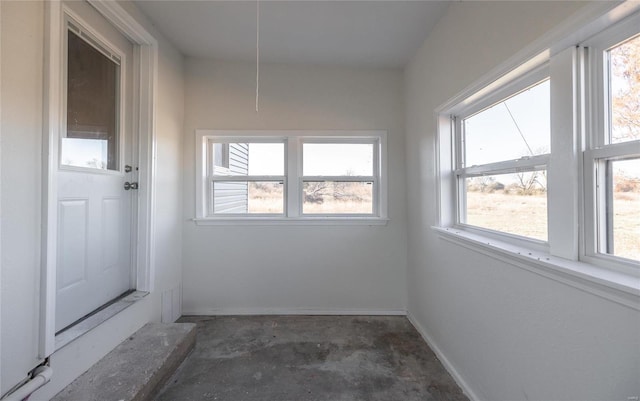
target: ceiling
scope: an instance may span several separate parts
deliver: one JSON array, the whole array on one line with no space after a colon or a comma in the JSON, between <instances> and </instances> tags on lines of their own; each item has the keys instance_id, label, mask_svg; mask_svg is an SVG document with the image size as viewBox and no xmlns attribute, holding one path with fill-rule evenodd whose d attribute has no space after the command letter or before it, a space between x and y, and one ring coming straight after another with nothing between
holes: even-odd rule
<instances>
[{"instance_id":1,"label":"ceiling","mask_svg":"<svg viewBox=\"0 0 640 401\"><path fill-rule=\"evenodd\" d=\"M444 1L278 1L260 0L260 62L291 63L368 67L403 67L419 47L437 21L444 13L449 3ZM154 24L185 56L202 58L241 61L256 61L256 1L237 1L135 0L136 4Z\"/></svg>"}]
</instances>

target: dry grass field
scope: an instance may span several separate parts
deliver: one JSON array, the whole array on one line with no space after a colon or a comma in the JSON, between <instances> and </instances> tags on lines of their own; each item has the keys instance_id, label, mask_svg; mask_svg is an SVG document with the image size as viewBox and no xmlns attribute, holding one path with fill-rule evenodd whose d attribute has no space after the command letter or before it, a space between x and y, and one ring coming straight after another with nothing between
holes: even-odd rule
<instances>
[{"instance_id":1,"label":"dry grass field","mask_svg":"<svg viewBox=\"0 0 640 401\"><path fill-rule=\"evenodd\" d=\"M308 214L372 214L372 185L364 183L314 183L305 183L303 206L303 213ZM277 184L250 182L249 187L249 213L283 213L283 199L282 186Z\"/></svg>"},{"instance_id":2,"label":"dry grass field","mask_svg":"<svg viewBox=\"0 0 640 401\"><path fill-rule=\"evenodd\" d=\"M511 191L500 190L491 192L471 191L467 192L467 222L471 225L547 241L547 201L546 194L520 195ZM372 213L372 185L360 183L328 183L322 186L309 183L305 186L303 211L307 214ZM616 192L614 196L614 255L640 261L640 192ZM249 183L249 213L283 213L283 199L282 186L274 183Z\"/></svg>"},{"instance_id":3,"label":"dry grass field","mask_svg":"<svg viewBox=\"0 0 640 401\"><path fill-rule=\"evenodd\" d=\"M543 240L547 240L546 194L532 195L504 194L501 190L491 193L475 192L468 192L467 203L467 220L469 224L491 229ZM616 192L614 196L613 214L614 236L614 255L636 260L640 260L640 192Z\"/></svg>"},{"instance_id":4,"label":"dry grass field","mask_svg":"<svg viewBox=\"0 0 640 401\"><path fill-rule=\"evenodd\" d=\"M283 213L284 204L283 199L283 185L276 183L249 182L248 189L248 213L280 214Z\"/></svg>"},{"instance_id":5,"label":"dry grass field","mask_svg":"<svg viewBox=\"0 0 640 401\"><path fill-rule=\"evenodd\" d=\"M325 183L315 182L304 183L304 188L303 213L308 214L371 214L373 211L373 192L372 194L373 185L365 183L355 182L329 182Z\"/></svg>"},{"instance_id":6,"label":"dry grass field","mask_svg":"<svg viewBox=\"0 0 640 401\"><path fill-rule=\"evenodd\" d=\"M547 221L546 206L547 202L546 195L526 195L504 194L502 190L491 193L470 191L467 194L467 224L533 238L545 241L547 240Z\"/></svg>"}]
</instances>

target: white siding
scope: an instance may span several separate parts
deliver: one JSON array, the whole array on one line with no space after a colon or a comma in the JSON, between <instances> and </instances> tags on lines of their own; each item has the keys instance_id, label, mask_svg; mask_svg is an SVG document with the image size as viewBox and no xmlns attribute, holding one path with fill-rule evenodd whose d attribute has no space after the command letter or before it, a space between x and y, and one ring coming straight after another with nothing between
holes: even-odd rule
<instances>
[{"instance_id":1,"label":"white siding","mask_svg":"<svg viewBox=\"0 0 640 401\"><path fill-rule=\"evenodd\" d=\"M214 184L215 189L214 194L214 209L215 213L248 213L248 185L247 181L239 182L218 182ZM249 145L245 143L229 143L229 164L228 175L248 175L249 151Z\"/></svg>"}]
</instances>

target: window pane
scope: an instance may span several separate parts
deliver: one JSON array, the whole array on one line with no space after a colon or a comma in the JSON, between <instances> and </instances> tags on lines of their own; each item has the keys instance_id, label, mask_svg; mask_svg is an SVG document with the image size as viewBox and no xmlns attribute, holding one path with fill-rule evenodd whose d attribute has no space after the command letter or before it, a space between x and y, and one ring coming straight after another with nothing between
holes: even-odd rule
<instances>
[{"instance_id":1,"label":"window pane","mask_svg":"<svg viewBox=\"0 0 640 401\"><path fill-rule=\"evenodd\" d=\"M74 33L69 30L68 36L67 121L66 137L61 142L61 164L64 165L114 170L118 170L118 96L119 66Z\"/></svg>"},{"instance_id":2,"label":"window pane","mask_svg":"<svg viewBox=\"0 0 640 401\"><path fill-rule=\"evenodd\" d=\"M610 143L617 143L640 139L640 35L614 48L609 51L610 89L610 103L611 110Z\"/></svg>"},{"instance_id":3,"label":"window pane","mask_svg":"<svg viewBox=\"0 0 640 401\"><path fill-rule=\"evenodd\" d=\"M279 176L284 176L285 161L284 152L284 143L232 143L226 144L214 143L214 156L212 162L214 166L214 175L246 175Z\"/></svg>"},{"instance_id":4,"label":"window pane","mask_svg":"<svg viewBox=\"0 0 640 401\"><path fill-rule=\"evenodd\" d=\"M373 144L350 144L346 143L338 144L327 144L305 143L303 146L303 174L306 176L373 176Z\"/></svg>"},{"instance_id":5,"label":"window pane","mask_svg":"<svg viewBox=\"0 0 640 401\"><path fill-rule=\"evenodd\" d=\"M465 178L466 190L466 223L471 225L512 234L546 241L548 236L547 225L547 214L546 171L535 171L515 174L504 174L470 178Z\"/></svg>"},{"instance_id":6,"label":"window pane","mask_svg":"<svg viewBox=\"0 0 640 401\"><path fill-rule=\"evenodd\" d=\"M303 214L373 214L373 183L367 182L333 182L324 181L320 182L303 182Z\"/></svg>"},{"instance_id":7,"label":"window pane","mask_svg":"<svg viewBox=\"0 0 640 401\"><path fill-rule=\"evenodd\" d=\"M277 182L271 182L225 181L225 182L213 182L213 206L215 214L282 214L284 210L284 184Z\"/></svg>"},{"instance_id":8,"label":"window pane","mask_svg":"<svg viewBox=\"0 0 640 401\"><path fill-rule=\"evenodd\" d=\"M465 160L464 167L479 165L502 161L518 159L525 156L539 155L549 153L550 149L550 90L549 79L526 90L464 120L464 142Z\"/></svg>"},{"instance_id":9,"label":"window pane","mask_svg":"<svg viewBox=\"0 0 640 401\"><path fill-rule=\"evenodd\" d=\"M640 158L618 161L608 161L608 170L612 184L608 186L607 234L607 248L606 253L630 259L640 260Z\"/></svg>"}]
</instances>

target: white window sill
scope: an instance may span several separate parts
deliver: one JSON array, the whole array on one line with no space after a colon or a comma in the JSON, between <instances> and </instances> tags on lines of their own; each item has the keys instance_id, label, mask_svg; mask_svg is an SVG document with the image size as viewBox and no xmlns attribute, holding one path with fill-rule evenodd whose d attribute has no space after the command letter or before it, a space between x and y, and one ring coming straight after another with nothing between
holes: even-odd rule
<instances>
[{"instance_id":1,"label":"white window sill","mask_svg":"<svg viewBox=\"0 0 640 401\"><path fill-rule=\"evenodd\" d=\"M532 272L635 309L640 311L640 277L603 268L595 265L552 256L548 253L527 249L454 228L446 228L434 226L433 228L442 239Z\"/></svg>"},{"instance_id":2,"label":"white window sill","mask_svg":"<svg viewBox=\"0 0 640 401\"><path fill-rule=\"evenodd\" d=\"M383 226L388 224L389 218L371 217L322 217L289 218L277 217L278 218L266 217L238 217L200 218L193 219L196 225L201 226L292 226Z\"/></svg>"}]
</instances>

